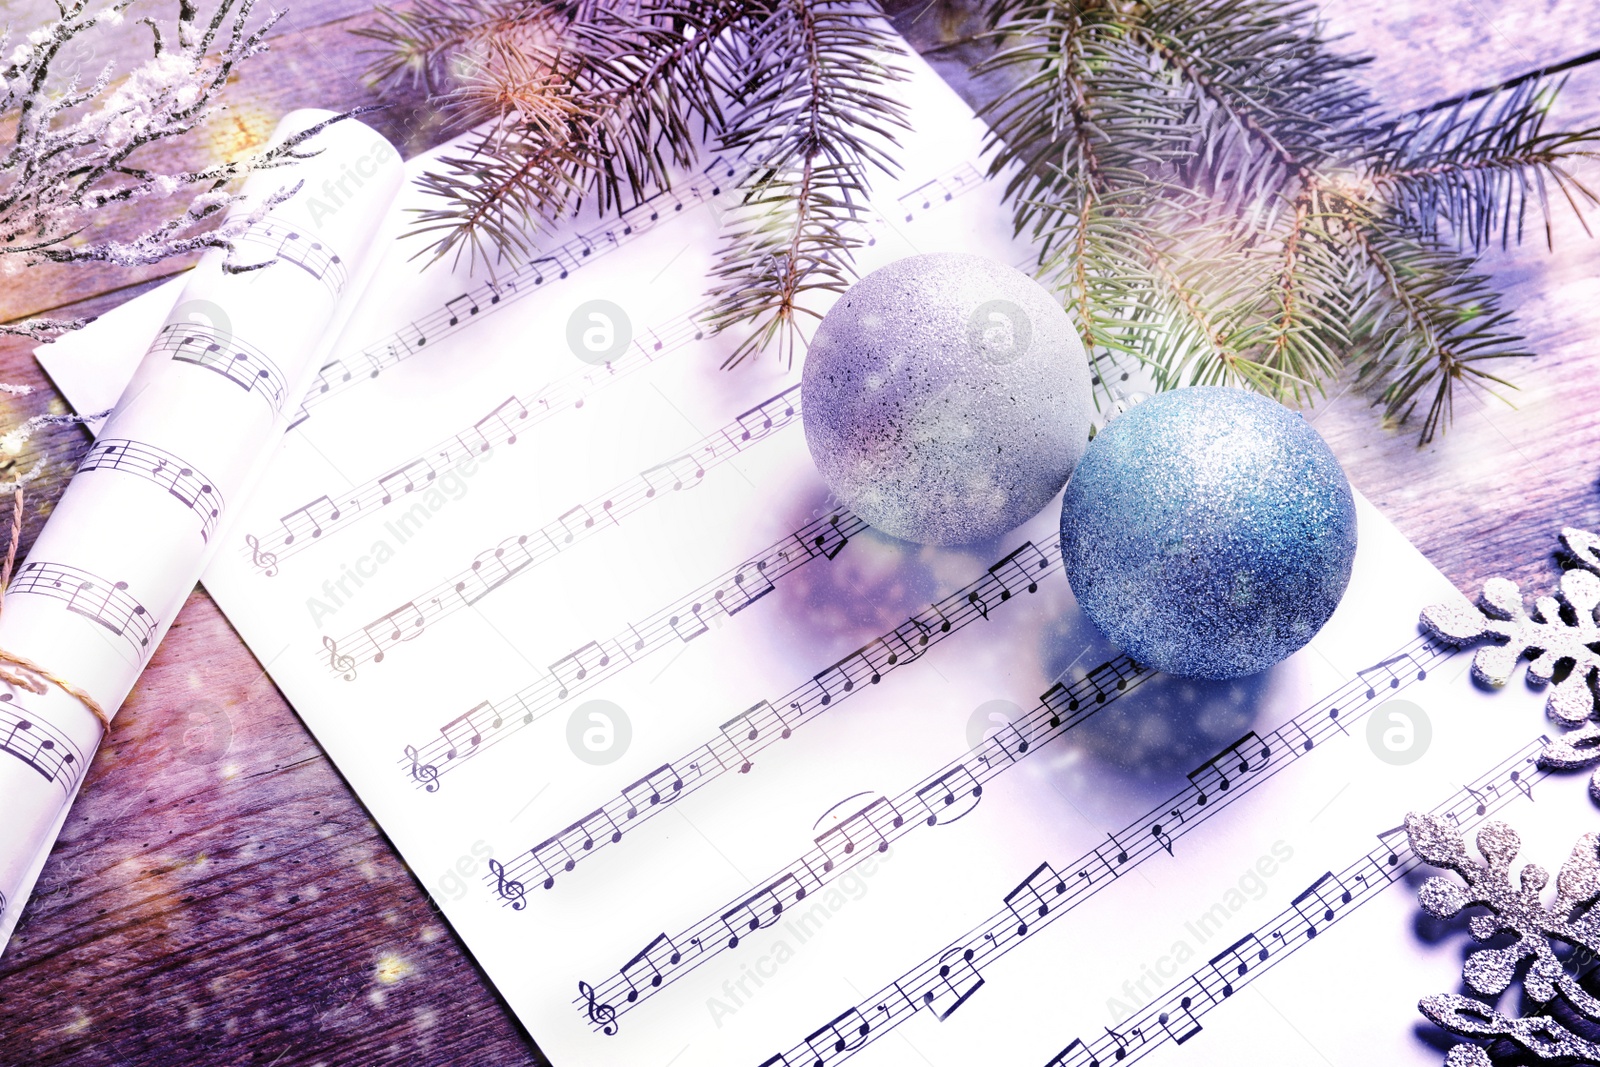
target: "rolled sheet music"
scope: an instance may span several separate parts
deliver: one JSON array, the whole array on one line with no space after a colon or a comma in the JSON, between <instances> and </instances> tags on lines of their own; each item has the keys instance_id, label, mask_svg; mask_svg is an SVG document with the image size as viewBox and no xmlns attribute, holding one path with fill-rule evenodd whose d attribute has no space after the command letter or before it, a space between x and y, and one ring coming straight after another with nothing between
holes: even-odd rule
<instances>
[{"instance_id":1,"label":"rolled sheet music","mask_svg":"<svg viewBox=\"0 0 1600 1067\"><path fill-rule=\"evenodd\" d=\"M403 176L400 154L370 127L349 119L326 127L300 146L312 157L250 176L240 214L282 189L300 188L237 238L233 251L213 250L204 256L24 562L15 571L0 612L0 648L9 655L9 671L31 685L0 684L0 951L9 939L103 734L221 541L217 534L249 492L279 442L382 251L376 239ZM274 135L275 142L334 117L332 112L301 110L284 117Z\"/></svg>"}]
</instances>

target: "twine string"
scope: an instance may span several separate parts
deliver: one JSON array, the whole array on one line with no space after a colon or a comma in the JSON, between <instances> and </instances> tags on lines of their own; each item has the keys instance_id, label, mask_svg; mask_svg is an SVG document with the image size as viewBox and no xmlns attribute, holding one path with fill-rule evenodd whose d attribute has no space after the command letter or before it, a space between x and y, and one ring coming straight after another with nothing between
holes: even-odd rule
<instances>
[{"instance_id":1,"label":"twine string","mask_svg":"<svg viewBox=\"0 0 1600 1067\"><path fill-rule=\"evenodd\" d=\"M80 702L100 723L104 732L109 732L111 718L90 694L33 661L27 658L0 648L0 680L37 695L44 695L51 683ZM9 587L21 534L24 500L23 489L19 484L14 491L10 538L3 566L0 570L0 614L3 614L6 591Z\"/></svg>"}]
</instances>

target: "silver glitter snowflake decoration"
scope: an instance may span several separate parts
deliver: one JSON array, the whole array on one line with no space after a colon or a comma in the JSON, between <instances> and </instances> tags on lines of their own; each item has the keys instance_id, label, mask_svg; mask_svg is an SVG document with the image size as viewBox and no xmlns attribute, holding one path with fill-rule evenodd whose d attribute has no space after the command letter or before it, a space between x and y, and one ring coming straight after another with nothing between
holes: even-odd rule
<instances>
[{"instance_id":1,"label":"silver glitter snowflake decoration","mask_svg":"<svg viewBox=\"0 0 1600 1067\"><path fill-rule=\"evenodd\" d=\"M1495 577L1486 582L1477 606L1463 600L1424 608L1420 619L1425 629L1444 642L1460 646L1493 640L1475 652L1472 673L1479 682L1494 686L1507 684L1519 659L1530 657L1527 674L1530 684L1544 686L1563 670L1565 676L1550 689L1546 712L1558 723L1577 728L1546 744L1540 760L1547 766L1572 770L1600 762L1600 634L1596 611L1600 604L1600 536L1570 527L1560 535L1577 567L1562 574L1558 596L1539 596L1531 614L1526 610L1520 588L1510 580ZM1600 802L1600 771L1598 767L1590 780L1590 794Z\"/></svg>"},{"instance_id":2,"label":"silver glitter snowflake decoration","mask_svg":"<svg viewBox=\"0 0 1600 1067\"><path fill-rule=\"evenodd\" d=\"M1420 902L1426 913L1445 920L1474 905L1488 910L1470 917L1467 930L1480 943L1508 933L1516 939L1504 947L1479 949L1468 956L1463 967L1464 982L1471 991L1496 999L1511 985L1521 964L1528 961L1522 988L1532 1001L1548 1009L1560 998L1576 1015L1600 1024L1600 1001L1588 994L1556 955L1551 941L1572 945L1575 960L1593 960L1600 949L1600 910L1589 910L1600 896L1600 839L1593 833L1581 837L1557 876L1555 901L1547 907L1540 897L1550 878L1542 867L1529 863L1520 869L1518 886L1511 882L1511 867L1522 842L1505 823L1490 821L1479 830L1475 843L1486 861L1480 865L1469 856L1459 828L1431 815L1412 813L1405 820L1412 849L1429 864L1456 872L1462 881L1444 875L1431 878L1419 889ZM1539 1060L1570 1064L1600 1062L1600 1047L1546 1014L1512 1018L1497 1012L1489 1003L1459 994L1440 994L1422 998L1418 1009L1435 1024L1460 1037L1509 1039ZM1491 1067L1488 1051L1473 1043L1451 1048L1446 1067Z\"/></svg>"}]
</instances>

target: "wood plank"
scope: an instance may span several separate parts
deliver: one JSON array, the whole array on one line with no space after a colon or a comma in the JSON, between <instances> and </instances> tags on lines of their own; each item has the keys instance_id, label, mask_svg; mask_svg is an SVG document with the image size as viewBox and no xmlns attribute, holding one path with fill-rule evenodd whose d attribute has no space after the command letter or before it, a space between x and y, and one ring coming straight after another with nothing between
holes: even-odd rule
<instances>
[{"instance_id":1,"label":"wood plank","mask_svg":"<svg viewBox=\"0 0 1600 1067\"><path fill-rule=\"evenodd\" d=\"M424 894L453 892L445 871L408 871L210 600L195 593L116 722L0 971L0 1028L5 1052L40 1065L393 1064L460 1062L507 1065L544 1063ZM1600 528L1595 445L1600 417L1600 368L1587 352L1600 323L1600 253L1568 223L1552 256L1531 245L1486 259L1519 308L1540 357L1517 370L1518 408L1468 402L1447 438L1419 451L1409 430L1379 430L1364 398L1345 392L1308 412L1357 483L1463 589L1496 572L1548 584L1555 530L1567 521ZM1489 11L1473 1L1365 0L1329 12L1357 45L1380 53L1368 76L1385 98L1407 107L1600 45L1600 14L1570 0L1512 0ZM244 72L232 95L259 130L292 105L348 106L368 91L342 73L358 69L346 20L305 28ZM44 432L20 454L0 458L0 476L48 455L48 477L30 503L29 532L37 530L88 441L79 429ZM43 308L95 295L78 306L92 313L137 291L108 289L130 281L81 273L0 296L9 308ZM923 48L947 38L960 23L959 10L918 0L894 6L898 23ZM0 379L45 384L24 343L0 339ZM426 115L403 112L380 120L415 147L438 133ZM64 410L47 387L38 396L3 399L6 427L39 410ZM959 51L940 56L940 69L974 100L997 89L964 76ZM1600 84L1586 71L1567 102L1600 102Z\"/></svg>"}]
</instances>

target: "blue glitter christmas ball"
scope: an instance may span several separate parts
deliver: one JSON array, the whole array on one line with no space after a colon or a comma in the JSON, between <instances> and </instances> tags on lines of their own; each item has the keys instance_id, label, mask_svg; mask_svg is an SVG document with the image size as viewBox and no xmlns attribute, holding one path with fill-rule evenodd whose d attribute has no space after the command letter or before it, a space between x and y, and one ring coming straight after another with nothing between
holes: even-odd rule
<instances>
[{"instance_id":1,"label":"blue glitter christmas ball","mask_svg":"<svg viewBox=\"0 0 1600 1067\"><path fill-rule=\"evenodd\" d=\"M1115 419L1092 441L1064 493L1061 526L1065 571L1081 607L1108 639L1138 662L1175 674L1216 680L1260 672L1304 646L1331 616L1347 587L1357 546L1357 522L1352 490L1334 455L1304 420L1275 402L1239 388L1189 387L1158 394Z\"/></svg>"},{"instance_id":2,"label":"blue glitter christmas ball","mask_svg":"<svg viewBox=\"0 0 1600 1067\"><path fill-rule=\"evenodd\" d=\"M966 544L1001 536L1037 513L1061 489L1087 444L1091 397L1088 360L1069 317L1053 297L1030 277L1006 265L972 255L940 253L908 257L872 272L854 284L827 313L809 347L803 371L803 420L807 441L820 474L838 498L873 526L900 539L929 544Z\"/></svg>"}]
</instances>

